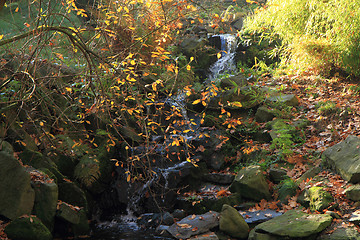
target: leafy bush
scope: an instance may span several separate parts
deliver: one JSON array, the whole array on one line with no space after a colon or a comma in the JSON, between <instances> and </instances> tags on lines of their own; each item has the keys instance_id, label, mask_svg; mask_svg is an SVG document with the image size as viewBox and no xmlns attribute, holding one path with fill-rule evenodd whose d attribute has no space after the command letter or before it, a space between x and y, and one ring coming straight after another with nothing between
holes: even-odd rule
<instances>
[{"instance_id":1,"label":"leafy bush","mask_svg":"<svg viewBox=\"0 0 360 240\"><path fill-rule=\"evenodd\" d=\"M329 74L331 70L338 68L345 70L349 74L356 75L360 75L360 47L358 43L360 38L360 2L351 0L329 0L325 1L319 0L272 0L268 2L266 8L258 9L255 14L247 19L247 29L261 34L263 38L270 39L281 38L283 45L281 51L282 63L293 68L303 70L312 70L316 73L325 74Z\"/></svg>"}]
</instances>

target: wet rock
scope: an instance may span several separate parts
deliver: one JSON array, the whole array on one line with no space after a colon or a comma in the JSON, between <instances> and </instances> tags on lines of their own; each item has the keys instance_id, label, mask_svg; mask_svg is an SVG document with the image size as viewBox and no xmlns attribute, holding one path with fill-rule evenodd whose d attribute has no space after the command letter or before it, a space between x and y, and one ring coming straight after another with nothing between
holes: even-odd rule
<instances>
[{"instance_id":1,"label":"wet rock","mask_svg":"<svg viewBox=\"0 0 360 240\"><path fill-rule=\"evenodd\" d=\"M45 177L45 180L39 181L33 180L32 185L35 192L35 202L33 210L34 213L51 232L54 226L54 219L56 212L58 197L58 187L55 182L51 179Z\"/></svg>"},{"instance_id":2,"label":"wet rock","mask_svg":"<svg viewBox=\"0 0 360 240\"><path fill-rule=\"evenodd\" d=\"M174 237L178 239L186 239L198 234L209 232L209 230L219 225L219 213L211 211L201 215L192 215L182 219L182 220L170 226L167 231Z\"/></svg>"},{"instance_id":3,"label":"wet rock","mask_svg":"<svg viewBox=\"0 0 360 240\"><path fill-rule=\"evenodd\" d=\"M360 210L356 210L356 211L352 213L349 219L349 222L351 222L357 225L358 224L360 224Z\"/></svg>"},{"instance_id":4,"label":"wet rock","mask_svg":"<svg viewBox=\"0 0 360 240\"><path fill-rule=\"evenodd\" d=\"M274 218L266 222L262 223L258 225L254 228L254 232L249 239L258 240L263 239L311 239L330 225L332 221L332 216L325 214L307 214L297 210L290 210L282 215ZM269 235L264 238L262 235L264 234Z\"/></svg>"},{"instance_id":5,"label":"wet rock","mask_svg":"<svg viewBox=\"0 0 360 240\"><path fill-rule=\"evenodd\" d=\"M360 139L356 136L349 136L343 141L333 146L326 149L323 153L323 158L329 167L337 171L342 177L344 179L352 183L356 183L360 182Z\"/></svg>"},{"instance_id":6,"label":"wet rock","mask_svg":"<svg viewBox=\"0 0 360 240\"><path fill-rule=\"evenodd\" d=\"M230 88L239 87L237 88L243 87L247 85L247 81L246 77L242 74L241 73L234 76L231 76L227 78L221 79L220 86L223 88Z\"/></svg>"},{"instance_id":7,"label":"wet rock","mask_svg":"<svg viewBox=\"0 0 360 240\"><path fill-rule=\"evenodd\" d=\"M267 101L276 103L280 103L285 104L289 106L295 106L299 105L299 101L297 97L293 94L279 94L281 95L274 96L267 98Z\"/></svg>"},{"instance_id":8,"label":"wet rock","mask_svg":"<svg viewBox=\"0 0 360 240\"><path fill-rule=\"evenodd\" d=\"M90 227L87 215L84 209L81 209L78 211L79 221L77 224L73 224L71 225L72 231L75 237L84 236L89 234L91 229L90 228Z\"/></svg>"},{"instance_id":9,"label":"wet rock","mask_svg":"<svg viewBox=\"0 0 360 240\"><path fill-rule=\"evenodd\" d=\"M241 211L240 213L244 218L246 223L253 226L253 225L261 223L269 220L275 217L283 215L282 214L282 213L274 211L275 210L266 209L265 210L253 211L254 212L246 211Z\"/></svg>"},{"instance_id":10,"label":"wet rock","mask_svg":"<svg viewBox=\"0 0 360 240\"><path fill-rule=\"evenodd\" d=\"M16 240L53 240L52 236L50 232L41 221L41 220L36 217L32 216L33 217L24 217L16 219L9 224L5 229L5 233L7 234L8 238Z\"/></svg>"},{"instance_id":11,"label":"wet rock","mask_svg":"<svg viewBox=\"0 0 360 240\"><path fill-rule=\"evenodd\" d=\"M234 208L226 204L224 204L222 208L222 210L220 214L219 227L220 230L233 237L242 239L246 239L248 236L249 227L240 213Z\"/></svg>"},{"instance_id":12,"label":"wet rock","mask_svg":"<svg viewBox=\"0 0 360 240\"><path fill-rule=\"evenodd\" d=\"M217 184L219 184L228 185L232 183L235 177L235 176L231 174L219 173L209 173L204 175L204 180L207 181Z\"/></svg>"},{"instance_id":13,"label":"wet rock","mask_svg":"<svg viewBox=\"0 0 360 240\"><path fill-rule=\"evenodd\" d=\"M163 225L167 225L167 226L171 225L175 223L175 219L174 218L169 212L165 212L162 216L162 223Z\"/></svg>"},{"instance_id":14,"label":"wet rock","mask_svg":"<svg viewBox=\"0 0 360 240\"><path fill-rule=\"evenodd\" d=\"M198 235L194 237L189 238L189 240L217 240L219 239L217 235L213 232L208 232L200 235Z\"/></svg>"},{"instance_id":15,"label":"wet rock","mask_svg":"<svg viewBox=\"0 0 360 240\"><path fill-rule=\"evenodd\" d=\"M355 227L345 227L343 228L338 228L334 230L335 231L330 234L324 234L318 237L317 240L356 240L360 239L360 234Z\"/></svg>"},{"instance_id":16,"label":"wet rock","mask_svg":"<svg viewBox=\"0 0 360 240\"><path fill-rule=\"evenodd\" d=\"M319 212L329 207L330 205L333 201L333 199L332 195L321 187L318 187L314 186L309 189L310 205L311 210L315 211L319 211Z\"/></svg>"},{"instance_id":17,"label":"wet rock","mask_svg":"<svg viewBox=\"0 0 360 240\"><path fill-rule=\"evenodd\" d=\"M178 220L182 219L186 216L186 212L182 209L176 209L172 214L173 217Z\"/></svg>"},{"instance_id":18,"label":"wet rock","mask_svg":"<svg viewBox=\"0 0 360 240\"><path fill-rule=\"evenodd\" d=\"M262 199L270 199L271 196L269 191L269 187L261 170L260 166L250 166L243 169L239 171L239 172L236 176L234 181L229 188L231 192L235 193L239 193L242 197L250 199L259 201Z\"/></svg>"},{"instance_id":19,"label":"wet rock","mask_svg":"<svg viewBox=\"0 0 360 240\"><path fill-rule=\"evenodd\" d=\"M351 186L345 190L346 198L350 199L348 200L356 201L360 201L360 184L356 184L356 185Z\"/></svg>"},{"instance_id":20,"label":"wet rock","mask_svg":"<svg viewBox=\"0 0 360 240\"><path fill-rule=\"evenodd\" d=\"M269 177L272 182L276 184L280 183L281 181L286 179L288 178L286 170L282 169L279 169L272 166L269 171Z\"/></svg>"},{"instance_id":21,"label":"wet rock","mask_svg":"<svg viewBox=\"0 0 360 240\"><path fill-rule=\"evenodd\" d=\"M5 151L0 151L0 195L0 214L10 219L15 219L20 216L25 214L30 215L34 204L35 196L35 191L31 188L30 179L30 174L20 165L19 161Z\"/></svg>"},{"instance_id":22,"label":"wet rock","mask_svg":"<svg viewBox=\"0 0 360 240\"><path fill-rule=\"evenodd\" d=\"M267 122L273 120L273 119L275 116L274 112L266 107L262 106L258 108L256 114L255 113L255 118L257 122Z\"/></svg>"}]
</instances>

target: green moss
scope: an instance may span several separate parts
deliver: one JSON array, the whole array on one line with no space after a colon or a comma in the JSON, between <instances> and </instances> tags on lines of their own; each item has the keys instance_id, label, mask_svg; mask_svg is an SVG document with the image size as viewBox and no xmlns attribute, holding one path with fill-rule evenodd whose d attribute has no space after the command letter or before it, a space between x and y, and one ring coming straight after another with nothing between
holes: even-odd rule
<instances>
[{"instance_id":1,"label":"green moss","mask_svg":"<svg viewBox=\"0 0 360 240\"><path fill-rule=\"evenodd\" d=\"M22 217L24 218L19 218L13 221L5 228L5 232L10 239L27 240L51 240L53 239L51 233L37 217Z\"/></svg>"}]
</instances>

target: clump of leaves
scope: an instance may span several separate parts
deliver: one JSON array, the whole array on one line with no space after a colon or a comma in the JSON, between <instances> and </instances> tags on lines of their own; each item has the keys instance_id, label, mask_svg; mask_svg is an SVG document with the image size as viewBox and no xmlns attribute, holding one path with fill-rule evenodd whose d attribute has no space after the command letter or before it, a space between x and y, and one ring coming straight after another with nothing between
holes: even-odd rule
<instances>
[{"instance_id":1,"label":"clump of leaves","mask_svg":"<svg viewBox=\"0 0 360 240\"><path fill-rule=\"evenodd\" d=\"M322 101L317 104L317 112L321 115L327 115L337 113L341 110L337 107L337 106L335 102L331 101Z\"/></svg>"}]
</instances>

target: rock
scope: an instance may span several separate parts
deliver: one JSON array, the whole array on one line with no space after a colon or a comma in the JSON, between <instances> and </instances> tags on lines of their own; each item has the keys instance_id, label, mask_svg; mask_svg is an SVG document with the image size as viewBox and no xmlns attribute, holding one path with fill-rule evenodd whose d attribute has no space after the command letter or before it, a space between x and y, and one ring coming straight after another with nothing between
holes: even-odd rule
<instances>
[{"instance_id":1,"label":"rock","mask_svg":"<svg viewBox=\"0 0 360 240\"><path fill-rule=\"evenodd\" d=\"M323 189L322 187L318 187L314 186L309 189L310 205L311 210L314 211L319 211L319 212L325 209L330 206L330 205L333 201L333 198L331 194Z\"/></svg>"},{"instance_id":2,"label":"rock","mask_svg":"<svg viewBox=\"0 0 360 240\"><path fill-rule=\"evenodd\" d=\"M178 220L182 219L186 216L186 212L182 209L176 209L172 214L173 217Z\"/></svg>"},{"instance_id":3,"label":"rock","mask_svg":"<svg viewBox=\"0 0 360 240\"><path fill-rule=\"evenodd\" d=\"M222 173L210 173L203 176L204 180L207 181L217 184L221 184L225 185L230 184L232 183L235 177L234 175Z\"/></svg>"},{"instance_id":4,"label":"rock","mask_svg":"<svg viewBox=\"0 0 360 240\"><path fill-rule=\"evenodd\" d=\"M169 212L165 212L162 216L162 221L160 222L164 225L168 225L167 226L171 225L175 223L175 219L174 218Z\"/></svg>"},{"instance_id":5,"label":"rock","mask_svg":"<svg viewBox=\"0 0 360 240\"><path fill-rule=\"evenodd\" d=\"M319 172L320 174L321 168L319 167L312 167L312 168L306 171L301 177L296 180L296 183L299 184L308 179L311 179L318 175Z\"/></svg>"},{"instance_id":6,"label":"rock","mask_svg":"<svg viewBox=\"0 0 360 240\"><path fill-rule=\"evenodd\" d=\"M279 189L279 194L278 199L283 203L287 203L289 198L295 196L297 192L298 188L298 186L294 180L290 179L288 180L284 180L281 185Z\"/></svg>"},{"instance_id":7,"label":"rock","mask_svg":"<svg viewBox=\"0 0 360 240\"><path fill-rule=\"evenodd\" d=\"M0 151L2 151L6 152L11 155L15 152L14 151L13 147L9 142L2 140L0 140Z\"/></svg>"},{"instance_id":8,"label":"rock","mask_svg":"<svg viewBox=\"0 0 360 240\"><path fill-rule=\"evenodd\" d=\"M301 211L297 210L290 210L280 216L258 225L254 228L255 233L266 234L277 238L261 238L257 237L252 239L258 240L263 239L295 239L300 238L309 239L323 230L330 225L332 221L332 216L325 214L307 214Z\"/></svg>"},{"instance_id":9,"label":"rock","mask_svg":"<svg viewBox=\"0 0 360 240\"><path fill-rule=\"evenodd\" d=\"M219 213L211 211L201 215L192 215L182 219L182 220L170 226L167 230L174 237L178 239L186 239L191 237L192 236L207 232L211 229L218 226L219 224Z\"/></svg>"},{"instance_id":10,"label":"rock","mask_svg":"<svg viewBox=\"0 0 360 240\"><path fill-rule=\"evenodd\" d=\"M52 236L50 232L41 221L41 220L34 216L30 216L32 217L24 217L16 219L9 224L4 230L7 235L8 238L16 240L53 240Z\"/></svg>"},{"instance_id":11,"label":"rock","mask_svg":"<svg viewBox=\"0 0 360 240\"><path fill-rule=\"evenodd\" d=\"M240 213L234 208L226 204L224 204L221 211L220 216L219 225L219 229L229 235L236 238L245 239L248 237L249 227Z\"/></svg>"},{"instance_id":12,"label":"rock","mask_svg":"<svg viewBox=\"0 0 360 240\"><path fill-rule=\"evenodd\" d=\"M324 234L318 237L317 240L358 240L360 239L360 234L355 227L345 227L341 228L337 228L330 234Z\"/></svg>"},{"instance_id":13,"label":"rock","mask_svg":"<svg viewBox=\"0 0 360 240\"><path fill-rule=\"evenodd\" d=\"M75 224L79 224L80 222L80 216L79 212L80 210L79 208L77 209L73 206L67 203L63 202L62 202L59 204L58 211L56 212L56 216L70 223Z\"/></svg>"},{"instance_id":14,"label":"rock","mask_svg":"<svg viewBox=\"0 0 360 240\"><path fill-rule=\"evenodd\" d=\"M246 77L242 74L241 73L234 76L232 76L225 78L221 79L220 86L220 87L225 88L235 88L235 87L239 88L243 87L247 85L247 81Z\"/></svg>"},{"instance_id":15,"label":"rock","mask_svg":"<svg viewBox=\"0 0 360 240\"><path fill-rule=\"evenodd\" d=\"M285 104L289 106L295 106L299 105L299 101L297 97L293 94L281 94L279 95L270 97L266 99L267 101L276 103Z\"/></svg>"},{"instance_id":16,"label":"rock","mask_svg":"<svg viewBox=\"0 0 360 240\"><path fill-rule=\"evenodd\" d=\"M267 235L269 234L255 232L255 229L252 229L249 234L249 236L248 240L279 240L279 237L277 236Z\"/></svg>"},{"instance_id":17,"label":"rock","mask_svg":"<svg viewBox=\"0 0 360 240\"><path fill-rule=\"evenodd\" d=\"M356 211L352 213L349 219L349 222L353 223L357 225L360 224L360 210L356 210Z\"/></svg>"},{"instance_id":18,"label":"rock","mask_svg":"<svg viewBox=\"0 0 360 240\"><path fill-rule=\"evenodd\" d=\"M241 17L242 18L238 18L233 21L230 23L232 27L236 30L238 30L238 31L242 29L243 23L243 18Z\"/></svg>"},{"instance_id":19,"label":"rock","mask_svg":"<svg viewBox=\"0 0 360 240\"><path fill-rule=\"evenodd\" d=\"M213 232L208 232L200 235L198 235L194 237L189 238L189 240L219 240L218 236Z\"/></svg>"},{"instance_id":20,"label":"rock","mask_svg":"<svg viewBox=\"0 0 360 240\"><path fill-rule=\"evenodd\" d=\"M271 196L269 191L269 187L261 170L260 166L250 166L243 169L239 171L239 172L236 176L234 181L229 188L231 192L235 193L239 193L242 197L258 201L262 199L270 199Z\"/></svg>"},{"instance_id":21,"label":"rock","mask_svg":"<svg viewBox=\"0 0 360 240\"><path fill-rule=\"evenodd\" d=\"M345 191L346 198L353 201L360 201L360 184L355 184L357 185L353 185L347 188Z\"/></svg>"},{"instance_id":22,"label":"rock","mask_svg":"<svg viewBox=\"0 0 360 240\"><path fill-rule=\"evenodd\" d=\"M20 216L25 215L30 215L34 204L35 196L35 191L31 188L30 179L30 174L20 165L19 161L4 151L0 151L0 195L0 214L8 218L13 220Z\"/></svg>"},{"instance_id":23,"label":"rock","mask_svg":"<svg viewBox=\"0 0 360 240\"><path fill-rule=\"evenodd\" d=\"M90 227L87 215L84 209L80 209L82 210L78 211L79 218L79 222L76 224L72 224L72 232L73 232L75 237L84 236L89 234L91 229L90 228Z\"/></svg>"},{"instance_id":24,"label":"rock","mask_svg":"<svg viewBox=\"0 0 360 240\"><path fill-rule=\"evenodd\" d=\"M267 221L275 217L283 215L282 214L281 212L277 212L273 210L267 209L263 209L265 210L253 211L248 211L240 212L240 213L244 218L246 223L250 225L256 225L263 222Z\"/></svg>"},{"instance_id":25,"label":"rock","mask_svg":"<svg viewBox=\"0 0 360 240\"><path fill-rule=\"evenodd\" d=\"M51 232L54 226L54 219L56 212L58 197L58 188L56 184L53 180L49 179L45 179L44 181L33 181L32 186L35 192L35 202L33 210L34 213Z\"/></svg>"},{"instance_id":26,"label":"rock","mask_svg":"<svg viewBox=\"0 0 360 240\"><path fill-rule=\"evenodd\" d=\"M256 114L255 113L255 118L257 122L267 122L273 120L273 119L275 116L275 115L272 110L271 110L266 107L262 106L258 108Z\"/></svg>"},{"instance_id":27,"label":"rock","mask_svg":"<svg viewBox=\"0 0 360 240\"><path fill-rule=\"evenodd\" d=\"M310 206L310 200L309 193L308 189L306 189L302 191L299 195L297 199L298 204L299 203L306 208L309 208Z\"/></svg>"},{"instance_id":28,"label":"rock","mask_svg":"<svg viewBox=\"0 0 360 240\"><path fill-rule=\"evenodd\" d=\"M333 146L328 148L324 151L322 156L326 164L330 167L335 170L341 175L343 179L348 181L352 183L356 183L360 182L360 139L356 136L348 136L345 140Z\"/></svg>"},{"instance_id":29,"label":"rock","mask_svg":"<svg viewBox=\"0 0 360 240\"><path fill-rule=\"evenodd\" d=\"M59 200L61 200L74 206L76 206L82 208L87 212L88 210L88 205L87 201L86 196L83 190L76 185L75 183L71 182L63 182L65 183L61 183L58 185L59 189Z\"/></svg>"},{"instance_id":30,"label":"rock","mask_svg":"<svg viewBox=\"0 0 360 240\"><path fill-rule=\"evenodd\" d=\"M269 171L269 177L272 182L276 184L277 184L284 180L288 178L286 170L282 169L275 168L272 166Z\"/></svg>"}]
</instances>

